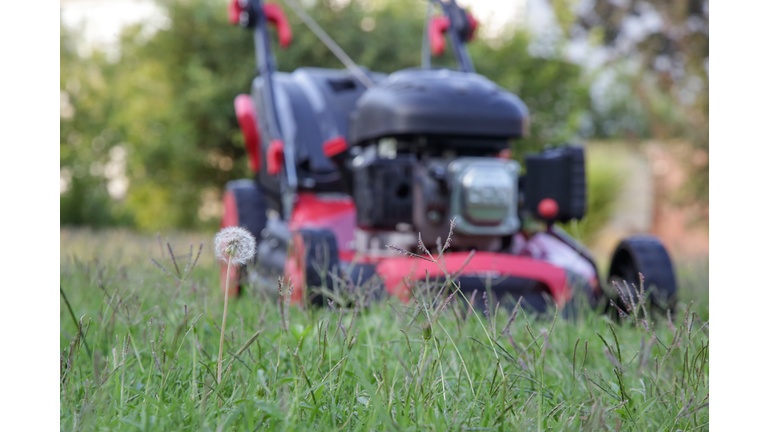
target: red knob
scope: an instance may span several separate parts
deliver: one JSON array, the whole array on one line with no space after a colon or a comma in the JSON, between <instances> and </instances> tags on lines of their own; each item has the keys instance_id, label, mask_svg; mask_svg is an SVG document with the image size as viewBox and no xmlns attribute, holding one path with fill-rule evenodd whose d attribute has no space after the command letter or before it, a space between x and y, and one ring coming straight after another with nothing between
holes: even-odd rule
<instances>
[{"instance_id":1,"label":"red knob","mask_svg":"<svg viewBox=\"0 0 768 432\"><path fill-rule=\"evenodd\" d=\"M273 140L267 150L267 171L269 175L274 175L278 174L283 167L284 157L284 144L282 140Z\"/></svg>"},{"instance_id":2,"label":"red knob","mask_svg":"<svg viewBox=\"0 0 768 432\"><path fill-rule=\"evenodd\" d=\"M545 219L554 219L557 215L559 211L559 207L557 203L554 199L549 198L545 198L539 202L538 207L538 212L541 217Z\"/></svg>"},{"instance_id":3,"label":"red knob","mask_svg":"<svg viewBox=\"0 0 768 432\"><path fill-rule=\"evenodd\" d=\"M324 142L322 146L323 152L326 156L326 157L331 158L347 150L348 150L348 144L343 136L337 136Z\"/></svg>"}]
</instances>

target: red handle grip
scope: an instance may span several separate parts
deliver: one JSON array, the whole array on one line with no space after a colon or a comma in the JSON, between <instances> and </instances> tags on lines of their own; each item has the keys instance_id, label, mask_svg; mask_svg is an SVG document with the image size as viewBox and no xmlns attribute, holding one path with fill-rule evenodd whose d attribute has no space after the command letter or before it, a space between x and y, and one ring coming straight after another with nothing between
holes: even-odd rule
<instances>
[{"instance_id":1,"label":"red handle grip","mask_svg":"<svg viewBox=\"0 0 768 432\"><path fill-rule=\"evenodd\" d=\"M444 16L438 16L431 19L429 27L429 35L431 50L433 56L440 56L444 51L446 44L443 34L447 31L450 26L450 21L448 17ZM477 20L470 14L466 13L470 29L470 33L466 41L471 41L474 37L478 24Z\"/></svg>"},{"instance_id":2,"label":"red handle grip","mask_svg":"<svg viewBox=\"0 0 768 432\"><path fill-rule=\"evenodd\" d=\"M237 25L240 21L240 15L243 10L239 3L239 0L230 0L227 9L228 15L228 19L229 23L233 25Z\"/></svg>"},{"instance_id":3,"label":"red handle grip","mask_svg":"<svg viewBox=\"0 0 768 432\"><path fill-rule=\"evenodd\" d=\"M272 3L265 3L262 7L266 17L270 23L275 25L277 32L280 46L283 48L287 48L290 44L292 40L292 33L289 21L282 9L278 4Z\"/></svg>"},{"instance_id":4,"label":"red handle grip","mask_svg":"<svg viewBox=\"0 0 768 432\"><path fill-rule=\"evenodd\" d=\"M476 30L478 26L478 22L471 14L467 12L466 14L469 22L470 29L470 33L468 39L467 37L467 41L472 41L476 33Z\"/></svg>"},{"instance_id":5,"label":"red handle grip","mask_svg":"<svg viewBox=\"0 0 768 432\"><path fill-rule=\"evenodd\" d=\"M450 26L450 22L448 18L444 16L439 16L431 19L429 26L429 37L432 55L435 56L440 56L444 51L446 43L443 35Z\"/></svg>"},{"instance_id":6,"label":"red handle grip","mask_svg":"<svg viewBox=\"0 0 768 432\"><path fill-rule=\"evenodd\" d=\"M282 48L287 48L290 44L292 40L292 31L288 20L280 5L273 3L266 3L262 5L262 9L269 23L274 24L277 31L279 43ZM228 19L231 24L236 25L240 22L240 15L245 10L241 6L239 0L230 0L227 9L228 15Z\"/></svg>"}]
</instances>

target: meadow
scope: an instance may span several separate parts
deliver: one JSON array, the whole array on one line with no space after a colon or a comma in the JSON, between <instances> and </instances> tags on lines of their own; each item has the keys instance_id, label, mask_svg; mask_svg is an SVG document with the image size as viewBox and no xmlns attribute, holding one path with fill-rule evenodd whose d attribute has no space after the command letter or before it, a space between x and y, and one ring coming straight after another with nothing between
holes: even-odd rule
<instances>
[{"instance_id":1,"label":"meadow","mask_svg":"<svg viewBox=\"0 0 768 432\"><path fill-rule=\"evenodd\" d=\"M680 295L676 313L649 315L640 303L623 315L592 310L582 301L568 318L555 309L545 316L533 316L523 308L496 308L491 298L488 308L469 308L459 293L451 297L451 285L417 289L416 301L405 304L394 298L371 299L372 286L347 286L330 308L303 307L287 304L288 286L279 295L252 285L230 301L226 330L223 379L217 384L216 374L223 300L209 235L172 233L160 238L120 231L61 230L60 288L60 429L125 431L380 430L394 431L481 430L527 431L560 430L692 431L709 429L709 351L708 288L699 268L680 271Z\"/></svg>"}]
</instances>

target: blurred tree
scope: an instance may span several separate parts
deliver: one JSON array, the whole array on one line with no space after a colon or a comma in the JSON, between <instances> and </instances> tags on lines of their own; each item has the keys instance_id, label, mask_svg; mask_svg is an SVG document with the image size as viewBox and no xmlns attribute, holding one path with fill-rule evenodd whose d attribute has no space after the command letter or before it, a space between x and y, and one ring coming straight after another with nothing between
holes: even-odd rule
<instances>
[{"instance_id":1,"label":"blurred tree","mask_svg":"<svg viewBox=\"0 0 768 432\"><path fill-rule=\"evenodd\" d=\"M517 159L521 160L525 153L541 150L545 145L572 142L589 106L588 86L582 79L582 68L559 58L544 58L531 55L528 48L532 38L522 30L511 34L504 35L494 42L494 48L485 43L472 43L470 49L477 71L503 87L519 96L527 105L531 115L530 136L513 144L513 153Z\"/></svg>"},{"instance_id":2,"label":"blurred tree","mask_svg":"<svg viewBox=\"0 0 768 432\"><path fill-rule=\"evenodd\" d=\"M60 218L61 224L100 226L128 224L132 222L124 206L109 195L110 185L115 193L121 192L117 183L121 178L120 146L124 134L110 126L110 118L115 111L115 99L107 83L112 82L115 75L115 67L107 62L103 53L98 52L89 58L81 58L77 52L78 34L62 25L60 43L61 62L60 67L61 107L60 132L61 199Z\"/></svg>"},{"instance_id":3,"label":"blurred tree","mask_svg":"<svg viewBox=\"0 0 768 432\"><path fill-rule=\"evenodd\" d=\"M158 0L168 19L167 24L149 36L145 26L138 25L125 29L121 39L119 60L110 62L101 52L87 58L79 57L71 43L74 39L62 28L61 89L68 92L68 82L77 77L80 93L68 97L73 112L69 119L62 118L61 159L63 178L72 173L68 192L63 194L61 224L131 223L144 230L215 227L221 189L228 180L250 176L244 156L243 138L237 126L232 101L237 94L249 92L255 69L253 40L245 30L227 23L225 2L197 0L178 1ZM581 82L580 68L561 60L537 58L528 53L528 37L522 33L496 40L492 49L484 40L477 40L470 45L479 72L519 95L532 111L531 138L521 143L520 152L571 139L588 104L586 88ZM354 60L374 71L390 72L419 65L425 3L403 0L356 2L318 0L312 4L303 1L307 11ZM283 7L293 27L294 41L288 50L275 49L280 70L290 71L303 66L342 68L340 63L287 7ZM89 168L95 161L105 166L122 153L113 148L125 149L125 173L130 182L123 200L109 197L117 188L114 179ZM448 56L435 64L450 64Z\"/></svg>"},{"instance_id":4,"label":"blurred tree","mask_svg":"<svg viewBox=\"0 0 768 432\"><path fill-rule=\"evenodd\" d=\"M708 62L709 0L683 0L679 1L657 0L550 0L562 30L573 39L587 37L593 45L600 48L606 67L612 66L618 69L630 92L625 99L625 105L630 107L628 114L644 114L647 127L654 138L685 137L697 148L691 163L692 176L688 185L689 198L708 202ZM612 130L597 132L614 133L618 130L627 131L631 121L616 122L615 110L604 111L614 123L608 123ZM605 122L596 121L597 126Z\"/></svg>"}]
</instances>

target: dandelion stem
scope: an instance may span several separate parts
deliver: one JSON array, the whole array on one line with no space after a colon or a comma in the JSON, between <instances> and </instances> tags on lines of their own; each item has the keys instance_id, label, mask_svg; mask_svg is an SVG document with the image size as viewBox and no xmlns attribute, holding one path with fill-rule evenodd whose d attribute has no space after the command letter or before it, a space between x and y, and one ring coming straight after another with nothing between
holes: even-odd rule
<instances>
[{"instance_id":1,"label":"dandelion stem","mask_svg":"<svg viewBox=\"0 0 768 432\"><path fill-rule=\"evenodd\" d=\"M221 329L220 343L218 359L217 378L217 383L221 384L222 365L223 345L225 334L225 329L227 314L229 291L230 278L231 264L232 254L228 258L227 269L225 290L224 297L224 310Z\"/></svg>"}]
</instances>

